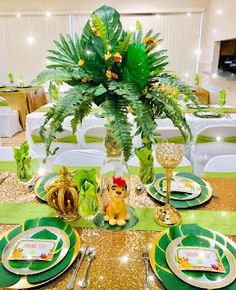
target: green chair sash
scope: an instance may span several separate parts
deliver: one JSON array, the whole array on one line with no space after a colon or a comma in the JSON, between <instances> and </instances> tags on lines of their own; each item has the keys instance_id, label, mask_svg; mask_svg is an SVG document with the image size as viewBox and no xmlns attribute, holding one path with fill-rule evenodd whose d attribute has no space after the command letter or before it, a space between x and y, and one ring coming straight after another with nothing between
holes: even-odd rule
<instances>
[{"instance_id":1,"label":"green chair sash","mask_svg":"<svg viewBox=\"0 0 236 290\"><path fill-rule=\"evenodd\" d=\"M155 140L157 143L161 143L164 140L166 140L171 143L182 144L186 144L184 137L181 135L177 136L168 138L155 138Z\"/></svg>"},{"instance_id":2,"label":"green chair sash","mask_svg":"<svg viewBox=\"0 0 236 290\"><path fill-rule=\"evenodd\" d=\"M84 137L85 143L91 143L98 142L100 143L104 141L104 138L102 137L100 137L88 135L85 134Z\"/></svg>"},{"instance_id":3,"label":"green chair sash","mask_svg":"<svg viewBox=\"0 0 236 290\"><path fill-rule=\"evenodd\" d=\"M8 107L9 107L9 103L5 100L1 100L3 101L0 100L0 108L1 106Z\"/></svg>"},{"instance_id":4,"label":"green chair sash","mask_svg":"<svg viewBox=\"0 0 236 290\"><path fill-rule=\"evenodd\" d=\"M217 142L217 138L215 137L205 135L201 135L201 134L197 136L196 143L198 144L202 143L206 143ZM227 137L221 138L220 142L236 143L236 136L229 136Z\"/></svg>"},{"instance_id":5,"label":"green chair sash","mask_svg":"<svg viewBox=\"0 0 236 290\"><path fill-rule=\"evenodd\" d=\"M67 143L71 143L78 144L77 138L76 135L70 135L60 138L56 139L55 142ZM36 144L39 143L44 143L41 137L42 136L31 134L32 141Z\"/></svg>"},{"instance_id":6,"label":"green chair sash","mask_svg":"<svg viewBox=\"0 0 236 290\"><path fill-rule=\"evenodd\" d=\"M15 161L0 161L0 172L8 171L9 172L16 172L17 170L17 165ZM39 167L39 160L37 159L32 159L32 164L33 172L36 173L38 171Z\"/></svg>"}]
</instances>

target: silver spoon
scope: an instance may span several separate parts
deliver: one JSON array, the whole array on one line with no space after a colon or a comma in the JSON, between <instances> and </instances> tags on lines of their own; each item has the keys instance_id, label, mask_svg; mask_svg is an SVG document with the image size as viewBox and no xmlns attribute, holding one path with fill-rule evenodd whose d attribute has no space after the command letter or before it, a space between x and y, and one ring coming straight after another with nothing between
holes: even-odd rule
<instances>
[{"instance_id":1,"label":"silver spoon","mask_svg":"<svg viewBox=\"0 0 236 290\"><path fill-rule=\"evenodd\" d=\"M87 263L83 279L81 280L80 285L81 288L86 288L88 284L88 276L89 268L91 263L96 257L96 249L91 247L89 247L86 252L86 255Z\"/></svg>"}]
</instances>

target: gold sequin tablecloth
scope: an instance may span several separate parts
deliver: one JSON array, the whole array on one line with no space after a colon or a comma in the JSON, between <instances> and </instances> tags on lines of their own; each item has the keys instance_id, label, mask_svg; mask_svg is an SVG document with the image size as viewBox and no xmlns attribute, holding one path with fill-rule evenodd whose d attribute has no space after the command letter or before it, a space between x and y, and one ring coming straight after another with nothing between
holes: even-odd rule
<instances>
[{"instance_id":1,"label":"gold sequin tablecloth","mask_svg":"<svg viewBox=\"0 0 236 290\"><path fill-rule=\"evenodd\" d=\"M145 245L150 245L153 239L158 233L149 231L111 231L96 229L91 229L77 228L83 245L93 245L97 251L97 258L92 262L89 274L89 285L87 289L92 290L102 289L103 290L140 290L144 289L144 282L145 272L144 263L142 259L142 253ZM217 194L219 198L213 198L207 203L196 209L208 210L223 210L236 211L236 201L235 197L236 185L236 179L212 178L208 180ZM27 188L21 185L17 180L15 174L12 173L11 176L0 185L1 198L1 202L36 202L37 200L33 193L28 193ZM138 178L132 177L130 205L136 207L155 207L156 203L146 195L137 196L134 192L134 187L138 182ZM64 290L68 281L71 277L73 265L68 271L52 282L42 287L37 287L33 289ZM160 290L164 288L154 275L150 275L151 289ZM78 278L74 289L80 289L78 283L85 267L85 260L78 274ZM11 225L0 225L0 234L14 227ZM236 242L236 237L231 238Z\"/></svg>"}]
</instances>

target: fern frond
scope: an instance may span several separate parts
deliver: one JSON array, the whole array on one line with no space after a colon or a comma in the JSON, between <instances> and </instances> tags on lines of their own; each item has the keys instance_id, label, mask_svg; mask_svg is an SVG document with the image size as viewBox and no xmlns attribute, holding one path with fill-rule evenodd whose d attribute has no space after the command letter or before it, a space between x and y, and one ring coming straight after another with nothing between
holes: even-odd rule
<instances>
[{"instance_id":1,"label":"fern frond","mask_svg":"<svg viewBox=\"0 0 236 290\"><path fill-rule=\"evenodd\" d=\"M131 125L128 121L128 116L127 118L128 111L127 109L128 105L126 101L121 98L118 99L118 100L114 97L115 98L111 98L102 104L103 109L105 114L109 121L106 126L110 131L112 137L123 150L123 152L126 162L129 158L131 153L132 145L131 129Z\"/></svg>"},{"instance_id":2,"label":"fern frond","mask_svg":"<svg viewBox=\"0 0 236 290\"><path fill-rule=\"evenodd\" d=\"M108 33L105 25L103 21L98 15L94 14L92 15L93 23L94 25L97 30L97 34L101 39L105 49L107 52L109 43L108 37Z\"/></svg>"},{"instance_id":3,"label":"fern frond","mask_svg":"<svg viewBox=\"0 0 236 290\"><path fill-rule=\"evenodd\" d=\"M197 98L193 93L189 86L187 85L179 79L176 75L172 75L167 73L164 73L158 77L159 82L165 85L168 85L174 88L176 88L182 93L186 96L187 96L188 100L190 100L197 105L199 104L199 102Z\"/></svg>"},{"instance_id":4,"label":"fern frond","mask_svg":"<svg viewBox=\"0 0 236 290\"><path fill-rule=\"evenodd\" d=\"M128 49L130 42L131 37L131 33L128 33L120 43L114 48L114 52L117 52L121 54L121 55L125 53Z\"/></svg>"},{"instance_id":5,"label":"fern frond","mask_svg":"<svg viewBox=\"0 0 236 290\"><path fill-rule=\"evenodd\" d=\"M40 132L41 137L42 137L46 144L46 150L47 156L55 154L58 148L57 148L52 152L50 149L51 144L56 138L56 133L63 130L62 124L66 117L72 115L86 102L92 102L92 96L97 87L90 88L91 86L83 84L85 85L76 86L68 91L65 96L58 101L56 106L54 107L47 113L45 121L41 127ZM45 135L46 127L49 122L50 124L50 131L48 136L45 140Z\"/></svg>"}]
</instances>

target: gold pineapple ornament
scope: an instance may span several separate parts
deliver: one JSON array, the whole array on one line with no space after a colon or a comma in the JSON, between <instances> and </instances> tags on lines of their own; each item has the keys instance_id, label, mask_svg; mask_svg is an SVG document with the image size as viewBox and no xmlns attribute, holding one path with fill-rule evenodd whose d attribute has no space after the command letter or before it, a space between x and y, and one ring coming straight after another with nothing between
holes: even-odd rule
<instances>
[{"instance_id":1,"label":"gold pineapple ornament","mask_svg":"<svg viewBox=\"0 0 236 290\"><path fill-rule=\"evenodd\" d=\"M174 168L178 166L182 159L183 155L182 149L179 144L171 143L164 141L157 147L156 156L157 160L164 169L166 177L166 204L162 207L158 207L155 213L154 220L159 224L163 226L172 226L180 224L182 221L181 217L178 211L171 206L170 202L171 184L171 180L173 173Z\"/></svg>"},{"instance_id":2,"label":"gold pineapple ornament","mask_svg":"<svg viewBox=\"0 0 236 290\"><path fill-rule=\"evenodd\" d=\"M79 194L76 186L74 182L70 176L70 173L67 168L63 166L59 172L59 179L57 180L46 188L47 198L48 204L57 211L57 216L62 219L66 221L71 221L75 220L79 218L78 208Z\"/></svg>"}]
</instances>

